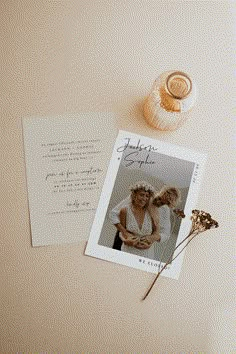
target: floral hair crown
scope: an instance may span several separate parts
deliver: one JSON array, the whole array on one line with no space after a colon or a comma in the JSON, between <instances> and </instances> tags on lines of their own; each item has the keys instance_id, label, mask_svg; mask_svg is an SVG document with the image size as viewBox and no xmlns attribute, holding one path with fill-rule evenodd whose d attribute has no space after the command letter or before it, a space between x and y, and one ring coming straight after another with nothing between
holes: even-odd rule
<instances>
[{"instance_id":1,"label":"floral hair crown","mask_svg":"<svg viewBox=\"0 0 236 354\"><path fill-rule=\"evenodd\" d=\"M130 190L133 192L139 190L143 190L150 193L150 194L154 194L155 190L153 186L150 184L144 181L141 181L137 182L130 187Z\"/></svg>"}]
</instances>

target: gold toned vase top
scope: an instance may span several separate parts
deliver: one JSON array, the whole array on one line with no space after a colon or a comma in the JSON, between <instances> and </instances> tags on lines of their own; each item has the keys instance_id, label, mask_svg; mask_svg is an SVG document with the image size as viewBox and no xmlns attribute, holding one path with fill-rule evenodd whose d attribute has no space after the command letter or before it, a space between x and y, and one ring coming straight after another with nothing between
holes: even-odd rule
<instances>
[{"instance_id":1,"label":"gold toned vase top","mask_svg":"<svg viewBox=\"0 0 236 354\"><path fill-rule=\"evenodd\" d=\"M190 93L192 89L192 82L190 78L185 73L181 72L174 72L167 77L166 82L166 86L168 93L172 96L177 99L182 99L187 97Z\"/></svg>"},{"instance_id":2,"label":"gold toned vase top","mask_svg":"<svg viewBox=\"0 0 236 354\"><path fill-rule=\"evenodd\" d=\"M180 112L181 108L180 101L188 97L190 94L192 90L192 82L190 78L185 73L178 71L177 72L171 73L166 79L165 83L160 89L161 102L161 106L167 111L176 112Z\"/></svg>"}]
</instances>

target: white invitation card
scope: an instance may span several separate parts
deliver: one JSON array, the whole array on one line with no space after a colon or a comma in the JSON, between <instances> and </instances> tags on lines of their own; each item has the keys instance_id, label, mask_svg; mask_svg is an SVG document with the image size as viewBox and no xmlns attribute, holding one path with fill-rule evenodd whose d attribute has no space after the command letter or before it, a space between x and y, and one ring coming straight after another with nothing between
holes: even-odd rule
<instances>
[{"instance_id":1,"label":"white invitation card","mask_svg":"<svg viewBox=\"0 0 236 354\"><path fill-rule=\"evenodd\" d=\"M188 235L191 227L191 221L192 209L196 209L196 204L206 158L205 154L157 140L124 131L120 131L116 140L108 170L88 242L85 253L87 255L114 262L146 271L156 273L163 267L170 257L174 258L176 254L173 254L176 245ZM143 225L139 225L133 212L134 206L130 186L144 185L151 185L157 196L166 188L177 188L181 199L175 209L167 205L156 208L158 214L161 239L153 243L149 249L138 249L134 246L124 244L120 238L115 225L120 222L122 207L126 214L126 221L127 232L131 226L132 232L142 236L142 228L144 224L150 222L146 213L143 221ZM184 252L163 271L162 275L177 279L179 275L184 253ZM178 210L184 212L185 218L178 218Z\"/></svg>"},{"instance_id":2,"label":"white invitation card","mask_svg":"<svg viewBox=\"0 0 236 354\"><path fill-rule=\"evenodd\" d=\"M23 128L29 208L32 238L32 246L38 246L65 243L76 243L82 240L87 240L94 217L112 150L116 134L115 117L110 113L80 113L82 114L51 117L35 117L23 119Z\"/></svg>"}]
</instances>

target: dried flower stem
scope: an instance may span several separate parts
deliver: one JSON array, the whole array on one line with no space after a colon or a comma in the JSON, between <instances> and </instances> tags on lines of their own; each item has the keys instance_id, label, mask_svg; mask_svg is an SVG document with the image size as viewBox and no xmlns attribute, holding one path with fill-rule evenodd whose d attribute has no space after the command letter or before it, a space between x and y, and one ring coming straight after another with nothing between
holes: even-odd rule
<instances>
[{"instance_id":1,"label":"dried flower stem","mask_svg":"<svg viewBox=\"0 0 236 354\"><path fill-rule=\"evenodd\" d=\"M205 212L201 210L195 210L197 209L193 210L192 209L192 214L191 218L192 222L192 226L191 229L189 233L175 248L168 260L165 264L161 270L159 270L153 282L146 293L142 300L142 301L146 299L146 298L150 292L156 281L159 277L161 273L165 270L167 266L177 258L183 251L194 237L198 235L198 234L210 229L216 228L220 227L217 221L213 219L212 218L210 214ZM178 254L172 259L174 253L188 238L188 242L186 244Z\"/></svg>"},{"instance_id":2,"label":"dried flower stem","mask_svg":"<svg viewBox=\"0 0 236 354\"><path fill-rule=\"evenodd\" d=\"M156 281L159 277L161 273L165 270L167 266L177 258L183 251L194 237L198 235L199 232L195 230L191 230L189 234L177 245L169 258L163 267L157 274L148 290L142 299L143 302L147 297L154 285ZM182 244L189 238L190 238L186 244L178 254L172 259L173 255L177 248ZM191 238L189 237L192 236Z\"/></svg>"}]
</instances>

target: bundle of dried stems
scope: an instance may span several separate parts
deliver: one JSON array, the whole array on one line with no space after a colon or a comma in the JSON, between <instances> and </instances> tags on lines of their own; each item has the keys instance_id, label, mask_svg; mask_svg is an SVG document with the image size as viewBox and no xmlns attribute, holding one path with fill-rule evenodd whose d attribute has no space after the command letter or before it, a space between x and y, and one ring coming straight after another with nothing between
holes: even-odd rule
<instances>
[{"instance_id":1,"label":"bundle of dried stems","mask_svg":"<svg viewBox=\"0 0 236 354\"><path fill-rule=\"evenodd\" d=\"M144 296L142 300L145 300L149 294L154 285L156 281L164 270L166 269L169 264L173 262L195 237L199 234L207 230L211 229L216 228L219 226L217 221L213 220L210 214L201 210L193 210L192 213L191 217L192 223L191 229L188 235L177 245L169 258L165 264L160 271L156 275L154 280ZM172 258L175 252L179 247L185 243L186 241L186 243L173 259ZM182 217L184 216L179 215Z\"/></svg>"}]
</instances>

